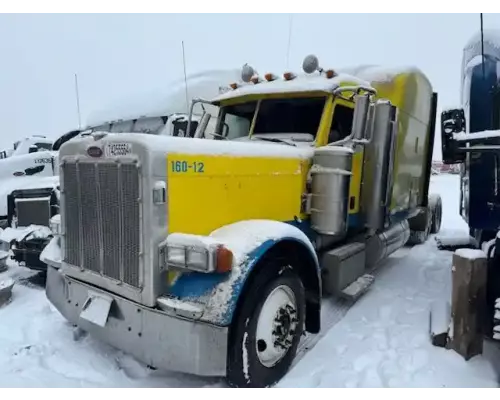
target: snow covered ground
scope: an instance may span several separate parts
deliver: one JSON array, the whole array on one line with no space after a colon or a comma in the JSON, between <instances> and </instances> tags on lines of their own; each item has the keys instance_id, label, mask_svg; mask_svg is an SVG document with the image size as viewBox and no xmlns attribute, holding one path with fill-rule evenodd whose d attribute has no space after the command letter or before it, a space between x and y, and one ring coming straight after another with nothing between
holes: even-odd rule
<instances>
[{"instance_id":1,"label":"snow covered ground","mask_svg":"<svg viewBox=\"0 0 500 400\"><path fill-rule=\"evenodd\" d=\"M428 335L429 307L433 300L450 299L451 253L438 251L432 238L426 244L398 251L379 271L374 285L320 341L297 364L280 383L281 387L498 387L500 368L500 349L494 344L487 341L484 354L466 362L454 352L431 346ZM74 340L73 330L47 301L43 289L31 278L32 272L15 266L0 275L0 280L9 276L19 281L14 290L12 303L0 309L0 387L224 387L221 379L206 379L160 371L151 371L130 357L86 336ZM466 231L466 226L458 215L458 177L450 175L433 176L432 189L442 195L444 211L442 233L448 232L454 234Z\"/></svg>"}]
</instances>

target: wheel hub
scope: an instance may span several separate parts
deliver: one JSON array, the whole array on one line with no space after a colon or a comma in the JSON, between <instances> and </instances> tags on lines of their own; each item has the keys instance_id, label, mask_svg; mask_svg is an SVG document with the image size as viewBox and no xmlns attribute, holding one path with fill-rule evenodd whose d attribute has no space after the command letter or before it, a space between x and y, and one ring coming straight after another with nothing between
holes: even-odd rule
<instances>
[{"instance_id":1,"label":"wheel hub","mask_svg":"<svg viewBox=\"0 0 500 400\"><path fill-rule=\"evenodd\" d=\"M298 321L296 301L293 291L287 286L282 285L274 289L267 298L262 308L257 322L256 339L256 348L259 361L265 366L269 368L278 363L287 353L293 343L293 339L297 329Z\"/></svg>"},{"instance_id":2,"label":"wheel hub","mask_svg":"<svg viewBox=\"0 0 500 400\"><path fill-rule=\"evenodd\" d=\"M288 304L286 306L279 309L277 314L274 320L274 328L273 333L274 341L274 345L282 348L287 350L292 344L293 337L298 320L296 317L296 311L292 305Z\"/></svg>"}]
</instances>

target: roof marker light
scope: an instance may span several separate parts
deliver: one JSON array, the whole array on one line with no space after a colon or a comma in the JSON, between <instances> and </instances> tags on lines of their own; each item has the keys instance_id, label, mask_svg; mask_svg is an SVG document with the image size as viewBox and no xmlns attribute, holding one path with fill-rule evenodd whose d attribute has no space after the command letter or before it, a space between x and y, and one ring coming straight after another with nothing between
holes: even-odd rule
<instances>
[{"instance_id":1,"label":"roof marker light","mask_svg":"<svg viewBox=\"0 0 500 400\"><path fill-rule=\"evenodd\" d=\"M272 73L268 73L266 74L265 75L265 79L268 81L273 81L277 79L278 79L278 77Z\"/></svg>"},{"instance_id":2,"label":"roof marker light","mask_svg":"<svg viewBox=\"0 0 500 400\"><path fill-rule=\"evenodd\" d=\"M338 75L333 69L330 69L325 71L325 74L328 79L330 79Z\"/></svg>"},{"instance_id":3,"label":"roof marker light","mask_svg":"<svg viewBox=\"0 0 500 400\"><path fill-rule=\"evenodd\" d=\"M296 78L296 75L294 73L290 72L287 72L283 74L284 79L287 81L292 80Z\"/></svg>"},{"instance_id":4,"label":"roof marker light","mask_svg":"<svg viewBox=\"0 0 500 400\"><path fill-rule=\"evenodd\" d=\"M258 75L254 75L251 79L251 82L255 84L257 84L261 82L262 82L262 80Z\"/></svg>"}]
</instances>

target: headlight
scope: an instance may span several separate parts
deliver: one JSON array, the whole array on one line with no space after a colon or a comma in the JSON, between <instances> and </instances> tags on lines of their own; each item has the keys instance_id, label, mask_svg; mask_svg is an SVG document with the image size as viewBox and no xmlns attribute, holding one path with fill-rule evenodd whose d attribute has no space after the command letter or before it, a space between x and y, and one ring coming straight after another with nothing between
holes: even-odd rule
<instances>
[{"instance_id":1,"label":"headlight","mask_svg":"<svg viewBox=\"0 0 500 400\"><path fill-rule=\"evenodd\" d=\"M50 228L53 234L56 235L60 235L60 214L57 214L50 219Z\"/></svg>"},{"instance_id":2,"label":"headlight","mask_svg":"<svg viewBox=\"0 0 500 400\"><path fill-rule=\"evenodd\" d=\"M170 234L167 239L159 245L159 253L160 269L164 270L175 269L185 269L193 271L207 273L216 272L223 273L228 272L232 269L233 253L221 243L210 237L186 234Z\"/></svg>"}]
</instances>

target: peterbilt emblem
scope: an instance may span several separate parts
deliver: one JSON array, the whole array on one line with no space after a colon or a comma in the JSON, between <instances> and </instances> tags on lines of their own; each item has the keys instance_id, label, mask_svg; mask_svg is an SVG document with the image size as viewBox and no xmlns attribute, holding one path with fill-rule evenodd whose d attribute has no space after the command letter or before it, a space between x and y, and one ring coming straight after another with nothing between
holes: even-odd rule
<instances>
[{"instance_id":1,"label":"peterbilt emblem","mask_svg":"<svg viewBox=\"0 0 500 400\"><path fill-rule=\"evenodd\" d=\"M87 149L87 154L92 157L101 157L103 153L102 149L96 146L92 146Z\"/></svg>"}]
</instances>

